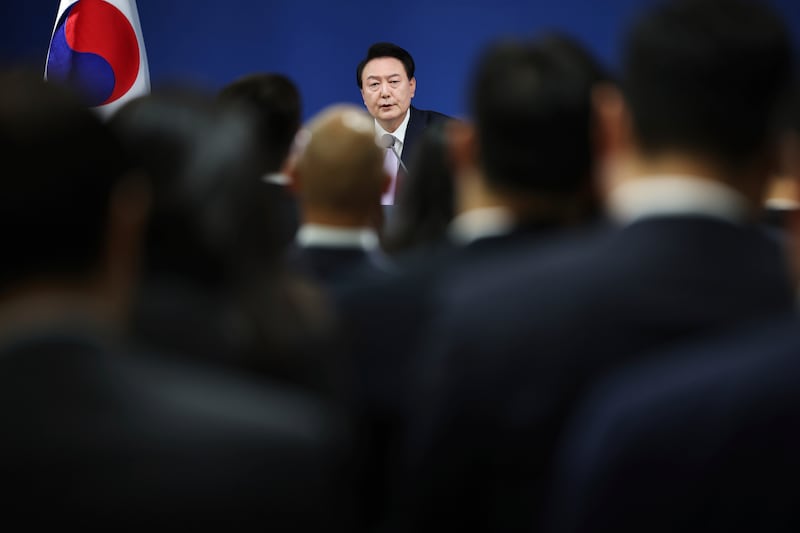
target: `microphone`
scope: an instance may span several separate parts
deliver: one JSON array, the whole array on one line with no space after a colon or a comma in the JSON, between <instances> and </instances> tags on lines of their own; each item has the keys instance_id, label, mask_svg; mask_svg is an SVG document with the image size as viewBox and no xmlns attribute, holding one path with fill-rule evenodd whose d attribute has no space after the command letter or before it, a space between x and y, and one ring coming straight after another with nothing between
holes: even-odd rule
<instances>
[{"instance_id":1,"label":"microphone","mask_svg":"<svg viewBox=\"0 0 800 533\"><path fill-rule=\"evenodd\" d=\"M396 143L397 138L392 135L387 133L381 136L378 144L383 148L390 148L398 159L400 166L406 175L408 175L408 170L406 166L403 162L400 155L397 150Z\"/></svg>"}]
</instances>

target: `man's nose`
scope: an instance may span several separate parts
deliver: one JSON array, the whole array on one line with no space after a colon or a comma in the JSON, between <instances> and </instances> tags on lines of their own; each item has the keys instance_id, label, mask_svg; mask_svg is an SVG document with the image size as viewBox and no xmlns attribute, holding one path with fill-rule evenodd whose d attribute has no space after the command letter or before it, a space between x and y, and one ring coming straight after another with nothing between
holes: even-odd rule
<instances>
[{"instance_id":1,"label":"man's nose","mask_svg":"<svg viewBox=\"0 0 800 533\"><path fill-rule=\"evenodd\" d=\"M385 82L383 83L382 83L380 88L381 90L381 96L384 97L389 96L389 84Z\"/></svg>"}]
</instances>

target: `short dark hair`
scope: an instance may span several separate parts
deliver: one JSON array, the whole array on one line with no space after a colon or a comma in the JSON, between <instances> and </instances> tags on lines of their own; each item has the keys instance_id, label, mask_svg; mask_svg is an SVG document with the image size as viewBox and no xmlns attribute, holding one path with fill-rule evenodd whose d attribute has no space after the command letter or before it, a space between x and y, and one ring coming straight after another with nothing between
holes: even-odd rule
<instances>
[{"instance_id":1,"label":"short dark hair","mask_svg":"<svg viewBox=\"0 0 800 533\"><path fill-rule=\"evenodd\" d=\"M0 74L0 158L5 168L0 184L0 228L4 257L0 265L0 287L34 278L83 279L95 274L105 249L107 225L112 191L131 168L120 143L97 114L88 108L77 93L55 81L43 81L40 73L24 70L14 70Z\"/></svg>"},{"instance_id":2,"label":"short dark hair","mask_svg":"<svg viewBox=\"0 0 800 533\"><path fill-rule=\"evenodd\" d=\"M237 79L222 88L218 96L221 102L245 105L253 115L257 124L257 133L262 147L263 173L272 173L279 172L288 157L291 145L302 122L302 104L300 92L296 84L287 76L277 73L252 73Z\"/></svg>"},{"instance_id":3,"label":"short dark hair","mask_svg":"<svg viewBox=\"0 0 800 533\"><path fill-rule=\"evenodd\" d=\"M774 130L777 109L792 77L792 50L788 32L778 16L763 2L740 0L677 0L664 3L643 15L631 28L624 43L622 78L623 90L632 114L633 125L638 144L647 153L673 149L710 157L721 164L735 168L753 156L769 139Z\"/></svg>"},{"instance_id":4,"label":"short dark hair","mask_svg":"<svg viewBox=\"0 0 800 533\"><path fill-rule=\"evenodd\" d=\"M146 237L145 274L178 272L206 283L215 283L228 274L228 265L236 262L247 245L265 259L263 265L279 253L278 237L275 233L266 184L260 180L259 151L255 131L257 121L241 107L218 101L203 91L185 90L165 90L161 88L126 104L110 119L110 126L121 140L138 167L152 181L153 203ZM258 209L246 208L259 201ZM241 223L247 216L252 223Z\"/></svg>"},{"instance_id":5,"label":"short dark hair","mask_svg":"<svg viewBox=\"0 0 800 533\"><path fill-rule=\"evenodd\" d=\"M593 165L591 138L592 113L591 90L594 84L606 77L603 69L580 43L567 35L553 32L535 41L504 39L489 44L479 58L471 81L470 108L478 133L481 164L488 182L501 187L526 192L568 194L584 189L589 182Z\"/></svg>"},{"instance_id":6,"label":"short dark hair","mask_svg":"<svg viewBox=\"0 0 800 533\"><path fill-rule=\"evenodd\" d=\"M384 57L392 57L401 61L404 67L409 80L414 77L415 71L415 64L413 58L409 52L403 48L395 44L387 42L378 42L369 47L366 57L359 62L356 72L357 87L362 88L362 76L363 70L367 63L373 59Z\"/></svg>"}]
</instances>

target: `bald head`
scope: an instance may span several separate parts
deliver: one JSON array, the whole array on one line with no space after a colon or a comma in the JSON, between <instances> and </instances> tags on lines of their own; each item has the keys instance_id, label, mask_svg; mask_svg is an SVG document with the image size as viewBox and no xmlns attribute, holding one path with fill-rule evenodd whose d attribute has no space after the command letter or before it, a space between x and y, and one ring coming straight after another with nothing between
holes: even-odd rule
<instances>
[{"instance_id":1,"label":"bald head","mask_svg":"<svg viewBox=\"0 0 800 533\"><path fill-rule=\"evenodd\" d=\"M359 107L348 105L335 105L324 110L314 117L298 135L299 152L292 172L296 183L300 200L306 208L360 214L371 212L376 206L380 206L380 198L388 179L383 167L384 151L375 144L374 122L371 116Z\"/></svg>"}]
</instances>

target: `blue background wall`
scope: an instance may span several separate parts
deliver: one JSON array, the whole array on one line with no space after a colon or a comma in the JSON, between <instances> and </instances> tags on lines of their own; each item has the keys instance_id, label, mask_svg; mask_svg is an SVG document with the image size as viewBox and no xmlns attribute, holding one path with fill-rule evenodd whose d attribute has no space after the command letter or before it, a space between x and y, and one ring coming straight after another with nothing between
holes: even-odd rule
<instances>
[{"instance_id":1,"label":"blue background wall","mask_svg":"<svg viewBox=\"0 0 800 533\"><path fill-rule=\"evenodd\" d=\"M417 63L417 107L435 109L455 116L464 114L464 86L473 61L480 47L490 40L503 35L531 35L551 27L566 30L581 40L607 65L614 68L621 32L640 7L652 4L654 0L465 0L409 0L392 3L361 0L345 3L317 0L293 1L236 0L207 2L195 0L138 0L138 4L153 86L187 82L215 90L238 76L254 71L279 71L292 77L303 92L305 118L334 102L362 103L355 82L355 67L372 41L391 40L410 50ZM0 63L31 64L42 69L58 5L58 0L0 0ZM800 0L763 0L775 5L793 30L796 44L800 39Z\"/></svg>"}]
</instances>

